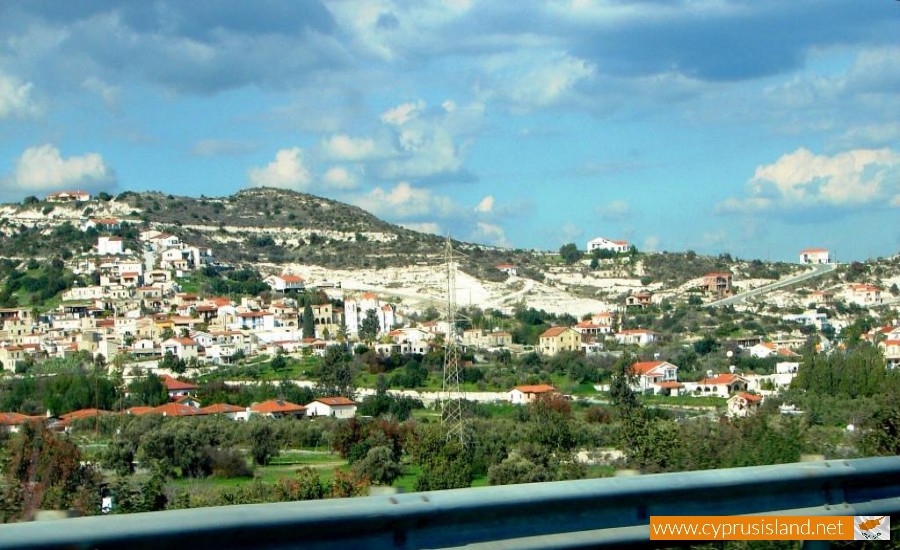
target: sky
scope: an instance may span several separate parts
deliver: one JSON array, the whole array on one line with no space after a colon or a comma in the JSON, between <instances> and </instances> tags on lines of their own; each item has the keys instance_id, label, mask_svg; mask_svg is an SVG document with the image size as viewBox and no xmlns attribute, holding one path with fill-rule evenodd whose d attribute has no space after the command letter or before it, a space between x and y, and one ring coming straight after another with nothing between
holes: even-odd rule
<instances>
[{"instance_id":1,"label":"sky","mask_svg":"<svg viewBox=\"0 0 900 550\"><path fill-rule=\"evenodd\" d=\"M224 196L255 185L291 189L355 204L384 219L411 228L490 245L551 250L572 241L582 248L595 236L627 240L643 251L693 251L752 259L795 261L800 248L827 247L840 262L892 255L900 252L900 2L889 0L522 0L194 1L170 0L5 0L0 3L0 200L7 202L62 189L157 191L179 195Z\"/></svg>"}]
</instances>

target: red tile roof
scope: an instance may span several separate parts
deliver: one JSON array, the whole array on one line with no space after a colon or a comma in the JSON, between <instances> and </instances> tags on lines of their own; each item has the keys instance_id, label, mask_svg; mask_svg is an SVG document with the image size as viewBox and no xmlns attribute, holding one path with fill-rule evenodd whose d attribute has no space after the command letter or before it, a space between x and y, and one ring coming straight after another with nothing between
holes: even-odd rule
<instances>
[{"instance_id":1,"label":"red tile roof","mask_svg":"<svg viewBox=\"0 0 900 550\"><path fill-rule=\"evenodd\" d=\"M569 327L559 326L561 327L552 327L543 332L540 336L540 338L546 338L555 337L560 335L569 330Z\"/></svg>"},{"instance_id":2,"label":"red tile roof","mask_svg":"<svg viewBox=\"0 0 900 550\"><path fill-rule=\"evenodd\" d=\"M661 382L654 384L657 386L664 389L670 389L683 388L684 386L682 383L674 381L664 381L666 382Z\"/></svg>"},{"instance_id":3,"label":"red tile roof","mask_svg":"<svg viewBox=\"0 0 900 550\"><path fill-rule=\"evenodd\" d=\"M324 397L313 400L317 402L330 406L348 406L355 405L357 403L345 397L338 396L336 397Z\"/></svg>"},{"instance_id":4,"label":"red tile roof","mask_svg":"<svg viewBox=\"0 0 900 550\"><path fill-rule=\"evenodd\" d=\"M552 392L556 392L556 388L554 386L546 384L540 384L538 385L526 385L516 386L513 390L518 390L523 393L529 394L548 393Z\"/></svg>"},{"instance_id":5,"label":"red tile roof","mask_svg":"<svg viewBox=\"0 0 900 550\"><path fill-rule=\"evenodd\" d=\"M136 406L130 408L126 410L126 414L135 415L140 415L147 414L153 412L154 408L147 406Z\"/></svg>"},{"instance_id":6,"label":"red tile roof","mask_svg":"<svg viewBox=\"0 0 900 550\"><path fill-rule=\"evenodd\" d=\"M757 402L761 401L762 397L761 396L744 392L741 392L737 394L737 395L749 402Z\"/></svg>"},{"instance_id":7,"label":"red tile roof","mask_svg":"<svg viewBox=\"0 0 900 550\"><path fill-rule=\"evenodd\" d=\"M233 413L246 411L244 407L237 406L229 404L214 404L200 409L203 413L210 414L214 414Z\"/></svg>"},{"instance_id":8,"label":"red tile roof","mask_svg":"<svg viewBox=\"0 0 900 550\"><path fill-rule=\"evenodd\" d=\"M277 277L287 283L300 283L304 281L303 277L292 275L281 275Z\"/></svg>"},{"instance_id":9,"label":"red tile roof","mask_svg":"<svg viewBox=\"0 0 900 550\"><path fill-rule=\"evenodd\" d=\"M633 373L637 375L647 375L654 369L664 364L664 361L647 361L643 362L638 362L633 364L631 368ZM661 377L662 373L659 374Z\"/></svg>"},{"instance_id":10,"label":"red tile roof","mask_svg":"<svg viewBox=\"0 0 900 550\"><path fill-rule=\"evenodd\" d=\"M269 400L251 406L250 410L254 412L266 414L271 413L291 413L300 412L305 410L304 406L295 404L280 400Z\"/></svg>"},{"instance_id":11,"label":"red tile roof","mask_svg":"<svg viewBox=\"0 0 900 550\"><path fill-rule=\"evenodd\" d=\"M87 409L83 409L67 413L60 416L61 419L65 420L69 420L93 417L104 415L115 414L109 411L92 408Z\"/></svg>"},{"instance_id":12,"label":"red tile roof","mask_svg":"<svg viewBox=\"0 0 900 550\"><path fill-rule=\"evenodd\" d=\"M185 390L193 390L198 388L198 386L185 382L178 380L168 375L162 375L161 378L162 381L168 391Z\"/></svg>"},{"instance_id":13,"label":"red tile roof","mask_svg":"<svg viewBox=\"0 0 900 550\"><path fill-rule=\"evenodd\" d=\"M205 414L200 409L182 404L172 402L174 403L168 403L154 408L149 412L157 414L163 414L166 416L192 416Z\"/></svg>"},{"instance_id":14,"label":"red tile roof","mask_svg":"<svg viewBox=\"0 0 900 550\"><path fill-rule=\"evenodd\" d=\"M706 378L700 381L698 384L707 385L716 385L721 384L730 385L738 381L739 381L739 376L732 374L719 374L711 378Z\"/></svg>"}]
</instances>

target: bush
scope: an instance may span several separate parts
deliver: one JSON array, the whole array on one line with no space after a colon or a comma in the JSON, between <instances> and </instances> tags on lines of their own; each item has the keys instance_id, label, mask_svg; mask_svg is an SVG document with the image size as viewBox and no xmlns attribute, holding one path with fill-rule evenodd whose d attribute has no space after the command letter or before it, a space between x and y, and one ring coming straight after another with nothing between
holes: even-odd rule
<instances>
[{"instance_id":1,"label":"bush","mask_svg":"<svg viewBox=\"0 0 900 550\"><path fill-rule=\"evenodd\" d=\"M217 477L230 478L242 477L248 478L253 476L253 471L248 464L245 458L238 452L232 449L210 449L209 452L212 464L212 475Z\"/></svg>"}]
</instances>

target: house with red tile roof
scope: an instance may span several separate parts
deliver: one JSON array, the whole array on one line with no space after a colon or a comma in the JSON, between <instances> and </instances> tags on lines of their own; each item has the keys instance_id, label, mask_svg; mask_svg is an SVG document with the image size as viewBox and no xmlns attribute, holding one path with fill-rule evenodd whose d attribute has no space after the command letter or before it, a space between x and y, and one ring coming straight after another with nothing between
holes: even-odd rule
<instances>
[{"instance_id":1,"label":"house with red tile roof","mask_svg":"<svg viewBox=\"0 0 900 550\"><path fill-rule=\"evenodd\" d=\"M831 262L829 250L822 248L806 248L808 249L801 250L799 256L799 262L802 264L827 264Z\"/></svg>"},{"instance_id":2,"label":"house with red tile roof","mask_svg":"<svg viewBox=\"0 0 900 550\"><path fill-rule=\"evenodd\" d=\"M291 417L298 418L303 417L305 413L305 406L294 404L286 401L274 399L252 405L248 408L250 413L273 418Z\"/></svg>"},{"instance_id":3,"label":"house with red tile roof","mask_svg":"<svg viewBox=\"0 0 900 550\"><path fill-rule=\"evenodd\" d=\"M200 409L202 413L209 415L221 415L227 418L234 420L238 419L240 415L246 416L247 408L229 404L224 404L220 403L207 406Z\"/></svg>"},{"instance_id":4,"label":"house with red tile roof","mask_svg":"<svg viewBox=\"0 0 900 550\"><path fill-rule=\"evenodd\" d=\"M625 329L616 333L614 337L617 343L624 345L634 345L640 347L642 347L654 342L657 340L657 333L647 329Z\"/></svg>"},{"instance_id":5,"label":"house with red tile roof","mask_svg":"<svg viewBox=\"0 0 900 550\"><path fill-rule=\"evenodd\" d=\"M170 400L174 400L180 397L188 395L193 391L197 390L199 386L178 380L169 375L164 374L160 377L168 393Z\"/></svg>"},{"instance_id":6,"label":"house with red tile roof","mask_svg":"<svg viewBox=\"0 0 900 550\"><path fill-rule=\"evenodd\" d=\"M539 398L556 394L557 390L554 386L547 384L540 384L536 385L524 385L516 386L507 393L507 400L512 404L527 404Z\"/></svg>"},{"instance_id":7,"label":"house with red tile roof","mask_svg":"<svg viewBox=\"0 0 900 550\"><path fill-rule=\"evenodd\" d=\"M513 264L503 263L505 264L501 264L495 265L496 269L510 276L517 276L517 267Z\"/></svg>"},{"instance_id":8,"label":"house with red tile roof","mask_svg":"<svg viewBox=\"0 0 900 550\"><path fill-rule=\"evenodd\" d=\"M557 326L545 330L539 337L539 344L537 350L540 354L551 356L555 355L563 351L580 351L582 339L578 331L570 327Z\"/></svg>"},{"instance_id":9,"label":"house with red tile roof","mask_svg":"<svg viewBox=\"0 0 900 550\"><path fill-rule=\"evenodd\" d=\"M339 396L335 397L322 397L314 400L306 405L306 416L310 417L323 416L328 416L338 418L352 418L356 415L357 403L345 397Z\"/></svg>"},{"instance_id":10,"label":"house with red tile roof","mask_svg":"<svg viewBox=\"0 0 900 550\"><path fill-rule=\"evenodd\" d=\"M303 290L305 287L305 281L303 277L289 274L282 274L280 275L272 275L265 278L264 282L270 286L274 291L285 292L294 292Z\"/></svg>"},{"instance_id":11,"label":"house with red tile roof","mask_svg":"<svg viewBox=\"0 0 900 550\"><path fill-rule=\"evenodd\" d=\"M666 361L645 361L633 363L630 370L634 378L632 385L633 391L665 395L678 395L684 387L678 380L677 375L678 366Z\"/></svg>"},{"instance_id":12,"label":"house with red tile roof","mask_svg":"<svg viewBox=\"0 0 900 550\"><path fill-rule=\"evenodd\" d=\"M171 417L196 416L206 414L197 408L189 405L172 402L152 408L149 414L161 414L164 416Z\"/></svg>"},{"instance_id":13,"label":"house with red tile roof","mask_svg":"<svg viewBox=\"0 0 900 550\"><path fill-rule=\"evenodd\" d=\"M18 433L22 425L29 422L45 422L47 417L41 416L30 416L12 412L0 412L0 429L4 430L10 433Z\"/></svg>"},{"instance_id":14,"label":"house with red tile roof","mask_svg":"<svg viewBox=\"0 0 900 550\"><path fill-rule=\"evenodd\" d=\"M711 376L709 375L698 382L686 384L686 389L696 396L711 396L727 398L735 392L748 390L748 380L742 376L730 373Z\"/></svg>"},{"instance_id":15,"label":"house with red tile roof","mask_svg":"<svg viewBox=\"0 0 900 550\"><path fill-rule=\"evenodd\" d=\"M745 392L738 392L731 396L727 401L727 415L732 418L741 417L746 417L757 413L763 400L762 396Z\"/></svg>"}]
</instances>

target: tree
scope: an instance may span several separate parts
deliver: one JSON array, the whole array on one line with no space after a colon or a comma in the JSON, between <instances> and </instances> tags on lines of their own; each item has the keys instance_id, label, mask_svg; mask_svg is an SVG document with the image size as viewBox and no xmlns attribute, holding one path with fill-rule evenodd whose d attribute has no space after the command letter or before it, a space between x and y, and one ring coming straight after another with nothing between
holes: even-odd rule
<instances>
[{"instance_id":1,"label":"tree","mask_svg":"<svg viewBox=\"0 0 900 550\"><path fill-rule=\"evenodd\" d=\"M361 322L358 331L360 340L367 342L371 342L374 341L380 329L379 319L377 313L373 308L366 311L365 316Z\"/></svg>"},{"instance_id":2,"label":"tree","mask_svg":"<svg viewBox=\"0 0 900 550\"><path fill-rule=\"evenodd\" d=\"M355 371L350 357L342 347L337 345L327 347L325 356L314 372L317 383L317 391L320 395L335 396L344 396L352 399L355 392L354 378Z\"/></svg>"},{"instance_id":3,"label":"tree","mask_svg":"<svg viewBox=\"0 0 900 550\"><path fill-rule=\"evenodd\" d=\"M279 447L273 430L269 422L264 421L255 425L252 430L252 441L251 454L256 464L264 466L267 465L272 457L278 456L279 452Z\"/></svg>"},{"instance_id":4,"label":"tree","mask_svg":"<svg viewBox=\"0 0 900 550\"><path fill-rule=\"evenodd\" d=\"M439 426L423 426L419 435L419 439L414 448L414 461L422 465L422 472L416 483L415 491L423 491L470 487L473 477L472 463L470 453L457 439L446 440Z\"/></svg>"},{"instance_id":5,"label":"tree","mask_svg":"<svg viewBox=\"0 0 900 550\"><path fill-rule=\"evenodd\" d=\"M148 370L144 376L136 378L128 385L129 401L137 404L149 406L157 406L168 402L168 393L161 379L155 374Z\"/></svg>"},{"instance_id":6,"label":"tree","mask_svg":"<svg viewBox=\"0 0 900 550\"><path fill-rule=\"evenodd\" d=\"M582 253L578 249L575 243L569 243L560 247L559 251L559 255L567 265L573 264L581 259Z\"/></svg>"},{"instance_id":7,"label":"tree","mask_svg":"<svg viewBox=\"0 0 900 550\"><path fill-rule=\"evenodd\" d=\"M302 324L302 332L303 338L315 338L315 326L313 313L311 305L308 303L304 306Z\"/></svg>"},{"instance_id":8,"label":"tree","mask_svg":"<svg viewBox=\"0 0 900 550\"><path fill-rule=\"evenodd\" d=\"M353 469L357 476L367 478L374 484L390 485L400 474L400 464L394 457L391 449L386 446L380 446L369 449L365 457L355 463Z\"/></svg>"}]
</instances>

